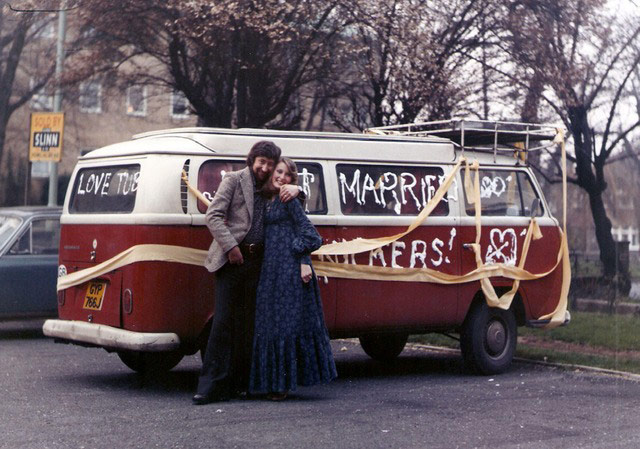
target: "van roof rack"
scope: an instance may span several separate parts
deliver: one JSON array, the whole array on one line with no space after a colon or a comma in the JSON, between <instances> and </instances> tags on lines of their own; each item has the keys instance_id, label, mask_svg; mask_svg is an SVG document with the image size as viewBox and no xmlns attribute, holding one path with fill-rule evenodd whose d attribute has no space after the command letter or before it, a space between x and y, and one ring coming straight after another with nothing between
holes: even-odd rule
<instances>
[{"instance_id":1,"label":"van roof rack","mask_svg":"<svg viewBox=\"0 0 640 449\"><path fill-rule=\"evenodd\" d=\"M557 133L558 125L547 125L530 123L503 121L472 120L456 118L453 119L369 128L363 132L372 134L399 135L419 137L434 136L445 138L450 140L462 150L489 151L494 152L494 160L498 151L505 151L522 153L525 158L527 152L549 147L552 143L540 144L544 141L552 141Z\"/></svg>"}]
</instances>

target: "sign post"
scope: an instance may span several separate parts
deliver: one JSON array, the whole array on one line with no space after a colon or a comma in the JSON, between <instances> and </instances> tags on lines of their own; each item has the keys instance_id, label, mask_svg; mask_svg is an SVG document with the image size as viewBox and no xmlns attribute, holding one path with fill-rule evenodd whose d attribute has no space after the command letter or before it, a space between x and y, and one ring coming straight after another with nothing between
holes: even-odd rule
<instances>
[{"instance_id":1,"label":"sign post","mask_svg":"<svg viewBox=\"0 0 640 449\"><path fill-rule=\"evenodd\" d=\"M31 113L31 120L29 150L29 162L42 161L58 163L61 159L64 124L64 113Z\"/></svg>"}]
</instances>

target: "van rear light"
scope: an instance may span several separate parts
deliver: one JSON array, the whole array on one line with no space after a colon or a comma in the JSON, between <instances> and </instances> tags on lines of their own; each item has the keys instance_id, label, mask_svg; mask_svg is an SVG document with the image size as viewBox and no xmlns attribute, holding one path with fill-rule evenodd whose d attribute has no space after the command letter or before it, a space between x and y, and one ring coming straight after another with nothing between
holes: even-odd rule
<instances>
[{"instance_id":1,"label":"van rear light","mask_svg":"<svg viewBox=\"0 0 640 449\"><path fill-rule=\"evenodd\" d=\"M123 311L128 314L131 314L133 309L133 298L131 289L125 289L124 293L123 294Z\"/></svg>"},{"instance_id":2,"label":"van rear light","mask_svg":"<svg viewBox=\"0 0 640 449\"><path fill-rule=\"evenodd\" d=\"M60 307L64 306L65 300L65 290L62 290L58 292L57 300L58 304Z\"/></svg>"}]
</instances>

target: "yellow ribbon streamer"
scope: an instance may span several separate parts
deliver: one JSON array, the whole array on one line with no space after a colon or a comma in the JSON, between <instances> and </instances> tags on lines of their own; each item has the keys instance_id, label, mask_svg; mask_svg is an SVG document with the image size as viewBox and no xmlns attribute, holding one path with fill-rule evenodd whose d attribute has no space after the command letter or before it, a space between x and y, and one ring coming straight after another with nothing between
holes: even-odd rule
<instances>
[{"instance_id":1,"label":"yellow ribbon streamer","mask_svg":"<svg viewBox=\"0 0 640 449\"><path fill-rule=\"evenodd\" d=\"M73 286L81 284L126 265L137 262L148 261L156 261L180 263L203 266L208 251L179 246L155 244L139 244L131 247L106 261L94 266L64 275L58 278L57 287L57 292Z\"/></svg>"},{"instance_id":2,"label":"yellow ribbon streamer","mask_svg":"<svg viewBox=\"0 0 640 449\"><path fill-rule=\"evenodd\" d=\"M555 310L550 314L540 317L541 320L549 319L550 323L544 328L553 328L563 324L568 306L568 296L571 278L571 273L567 235L566 227L567 223L566 208L567 210L567 185L566 162L566 154L564 134L564 130L559 128L553 142L561 146L561 160L563 195L563 233L561 245L562 258L563 266L563 281L559 300Z\"/></svg>"},{"instance_id":3,"label":"yellow ribbon streamer","mask_svg":"<svg viewBox=\"0 0 640 449\"><path fill-rule=\"evenodd\" d=\"M408 234L421 225L437 206L447 192L456 174L460 168L462 163L466 162L465 158L461 157L450 173L445 179L431 199L420 213L404 232L387 237L371 238L358 238L350 241L336 242L324 245L320 248L311 254L318 256L335 255L345 255L356 254L377 249L396 241Z\"/></svg>"}]
</instances>

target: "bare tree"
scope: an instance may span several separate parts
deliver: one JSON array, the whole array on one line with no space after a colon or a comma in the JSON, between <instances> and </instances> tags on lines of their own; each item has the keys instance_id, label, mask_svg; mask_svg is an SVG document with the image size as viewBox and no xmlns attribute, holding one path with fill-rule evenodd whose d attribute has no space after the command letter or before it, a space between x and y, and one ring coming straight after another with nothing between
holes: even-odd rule
<instances>
[{"instance_id":1,"label":"bare tree","mask_svg":"<svg viewBox=\"0 0 640 449\"><path fill-rule=\"evenodd\" d=\"M373 2L361 0L357 10L358 22L351 27L349 56L352 67L335 84L335 91L342 94L333 102L332 117L337 126L346 130L360 130L366 127L411 122L418 118L429 119L447 118L468 98L471 75L465 74L464 67L468 59L461 50L469 50L478 47L491 14L491 3L483 0L440 0L433 2L418 0L394 0L387 2Z\"/></svg>"},{"instance_id":2,"label":"bare tree","mask_svg":"<svg viewBox=\"0 0 640 449\"><path fill-rule=\"evenodd\" d=\"M616 260L615 245L611 232L611 225L602 196L607 187L604 168L609 158L623 140L640 126L640 117L621 117L620 108L625 99L623 95L634 71L640 63L640 52L638 46L640 35L640 22L637 17L624 23L601 0L504 0L504 29L508 32L495 41L508 57L508 62L499 67L494 67L529 93L529 105L537 96L553 109L568 129L572 138L575 154L568 157L575 166L575 175L569 179L587 192L605 277L612 278L615 274Z\"/></svg>"},{"instance_id":3,"label":"bare tree","mask_svg":"<svg viewBox=\"0 0 640 449\"><path fill-rule=\"evenodd\" d=\"M8 123L11 117L17 109L24 105L49 82L55 71L55 59L50 52L50 48L41 48L40 61L45 61L36 66L25 61L24 54L25 49L28 45L36 43L39 34L47 27L51 25L52 18L36 8L32 2L25 2L15 3L20 6L20 11L12 10L9 5L3 2L0 6L0 160L2 160Z\"/></svg>"},{"instance_id":4,"label":"bare tree","mask_svg":"<svg viewBox=\"0 0 640 449\"><path fill-rule=\"evenodd\" d=\"M120 78L129 82L160 85L184 92L202 125L228 127L297 126L300 120L295 99L300 90L327 76L325 63L339 47L339 34L350 16L346 0L252 0L212 2L208 0L158 2L154 0L121 0L117 5L99 0L82 0L81 13L86 26L96 30L96 43L91 52L77 55L74 73L67 74L69 80L82 71L103 72L117 72Z\"/></svg>"}]
</instances>

